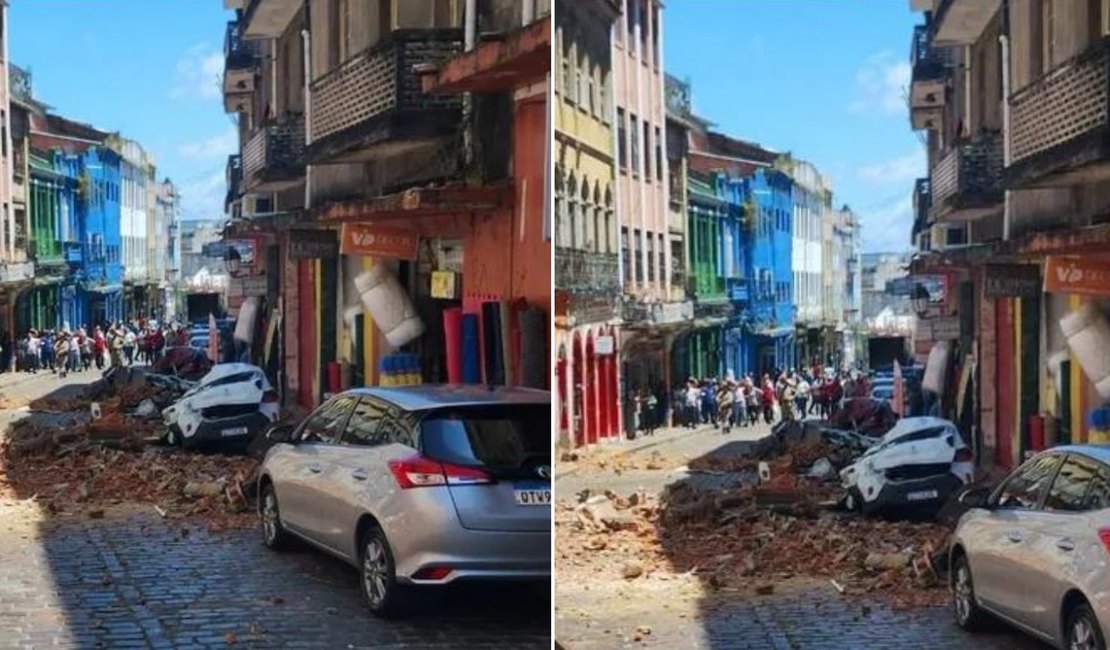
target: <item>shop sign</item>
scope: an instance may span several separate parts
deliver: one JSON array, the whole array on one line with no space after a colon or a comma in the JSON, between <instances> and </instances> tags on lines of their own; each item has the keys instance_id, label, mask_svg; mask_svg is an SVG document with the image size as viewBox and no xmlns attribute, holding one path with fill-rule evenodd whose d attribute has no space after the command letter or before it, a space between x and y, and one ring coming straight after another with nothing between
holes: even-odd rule
<instances>
[{"instance_id":1,"label":"shop sign","mask_svg":"<svg viewBox=\"0 0 1110 650\"><path fill-rule=\"evenodd\" d=\"M1023 265L986 265L985 272L984 297L988 299L1015 297L1028 298L1034 298L1040 295L1042 291L1042 283L1039 267L1035 265L1025 264Z\"/></svg>"},{"instance_id":2,"label":"shop sign","mask_svg":"<svg viewBox=\"0 0 1110 650\"><path fill-rule=\"evenodd\" d=\"M334 230L300 230L289 232L289 258L297 259L333 258L338 256L339 249Z\"/></svg>"},{"instance_id":3,"label":"shop sign","mask_svg":"<svg viewBox=\"0 0 1110 650\"><path fill-rule=\"evenodd\" d=\"M267 279L265 276L254 276L243 278L232 278L229 284L229 294L233 296L242 297L256 296L257 297L265 296L268 288Z\"/></svg>"},{"instance_id":4,"label":"shop sign","mask_svg":"<svg viewBox=\"0 0 1110 650\"><path fill-rule=\"evenodd\" d=\"M940 341L958 339L960 335L960 324L958 316L946 317L926 319L918 319L915 339L919 340Z\"/></svg>"},{"instance_id":5,"label":"shop sign","mask_svg":"<svg viewBox=\"0 0 1110 650\"><path fill-rule=\"evenodd\" d=\"M597 338L595 345L595 352L599 355L612 355L614 352L614 337L610 336L601 336Z\"/></svg>"},{"instance_id":6,"label":"shop sign","mask_svg":"<svg viewBox=\"0 0 1110 650\"><path fill-rule=\"evenodd\" d=\"M1049 256L1046 260L1044 287L1045 292L1052 292L1099 296L1110 296L1110 262L1089 260L1078 258Z\"/></svg>"},{"instance_id":7,"label":"shop sign","mask_svg":"<svg viewBox=\"0 0 1110 650\"><path fill-rule=\"evenodd\" d=\"M418 259L419 237L415 231L402 227L363 223L349 223L343 225L341 250L343 254L387 257L406 260L414 260Z\"/></svg>"}]
</instances>

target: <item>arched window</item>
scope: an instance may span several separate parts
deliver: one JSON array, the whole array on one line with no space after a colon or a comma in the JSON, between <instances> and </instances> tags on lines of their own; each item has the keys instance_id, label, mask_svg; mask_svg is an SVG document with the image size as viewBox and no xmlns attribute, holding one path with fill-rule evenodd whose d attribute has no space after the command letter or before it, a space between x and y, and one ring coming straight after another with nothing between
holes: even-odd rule
<instances>
[{"instance_id":1,"label":"arched window","mask_svg":"<svg viewBox=\"0 0 1110 650\"><path fill-rule=\"evenodd\" d=\"M605 232L602 230L604 222L604 209L601 202L600 185L596 182L593 189L593 211L591 227L593 228L594 248L594 252L605 252L604 247Z\"/></svg>"},{"instance_id":2,"label":"arched window","mask_svg":"<svg viewBox=\"0 0 1110 650\"><path fill-rule=\"evenodd\" d=\"M593 217L593 207L590 202L589 184L588 179L583 178L580 190L581 192L581 207L582 209L580 223L579 241L583 243L583 249L589 251L593 251L595 243L591 241L592 237L592 228L590 222Z\"/></svg>"},{"instance_id":3,"label":"arched window","mask_svg":"<svg viewBox=\"0 0 1110 650\"><path fill-rule=\"evenodd\" d=\"M566 185L568 206L568 246L571 248L577 248L581 245L577 233L579 217L579 208L577 198L577 184L572 172Z\"/></svg>"},{"instance_id":4,"label":"arched window","mask_svg":"<svg viewBox=\"0 0 1110 650\"><path fill-rule=\"evenodd\" d=\"M567 247L569 238L567 212L567 206L564 182L564 174L561 165L555 165L554 182L555 206L555 238L557 247Z\"/></svg>"}]
</instances>

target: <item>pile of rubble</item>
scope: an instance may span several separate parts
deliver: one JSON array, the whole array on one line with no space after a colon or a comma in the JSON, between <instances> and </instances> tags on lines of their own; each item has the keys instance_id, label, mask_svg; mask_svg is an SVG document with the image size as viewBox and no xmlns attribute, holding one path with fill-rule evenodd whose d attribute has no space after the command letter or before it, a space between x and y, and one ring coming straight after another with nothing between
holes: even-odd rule
<instances>
[{"instance_id":1,"label":"pile of rubble","mask_svg":"<svg viewBox=\"0 0 1110 650\"><path fill-rule=\"evenodd\" d=\"M569 580L577 567L583 577L607 570L612 578L635 579L645 575L695 574L713 591L752 588L759 593L772 593L776 582L794 578L822 578L844 596L883 595L894 607L943 602L943 551L949 530L938 524L879 521L824 509L820 494L789 502L789 508L775 508L787 501L763 486L722 492L681 487L657 498L639 492L626 497L610 493L591 496L576 504L561 502L556 509L556 561Z\"/></svg>"},{"instance_id":2,"label":"pile of rubble","mask_svg":"<svg viewBox=\"0 0 1110 650\"><path fill-rule=\"evenodd\" d=\"M94 518L104 516L104 509L119 505L148 505L165 518L201 517L211 530L252 523L251 504L259 456L239 457L185 453L159 445L165 429L161 416L161 410L175 401L191 384L171 377L128 371L97 382L81 397L50 396L31 401L29 414L10 425L0 448L0 494L23 500L33 499L53 514L84 514Z\"/></svg>"}]
</instances>

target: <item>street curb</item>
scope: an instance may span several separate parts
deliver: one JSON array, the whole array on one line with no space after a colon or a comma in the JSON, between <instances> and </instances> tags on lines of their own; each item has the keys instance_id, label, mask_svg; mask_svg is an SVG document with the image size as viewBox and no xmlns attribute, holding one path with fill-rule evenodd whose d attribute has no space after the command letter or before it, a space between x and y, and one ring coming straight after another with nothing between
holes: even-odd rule
<instances>
[{"instance_id":1,"label":"street curb","mask_svg":"<svg viewBox=\"0 0 1110 650\"><path fill-rule=\"evenodd\" d=\"M666 439L654 441L649 443L628 448L619 448L615 450L615 455L620 456L625 456L642 451L670 444L682 440L688 440L690 435L700 435L704 433L719 431L714 427L707 427L699 428L685 435L676 435ZM562 472L556 472L554 479L555 482L564 478L576 475L579 470L578 466Z\"/></svg>"}]
</instances>

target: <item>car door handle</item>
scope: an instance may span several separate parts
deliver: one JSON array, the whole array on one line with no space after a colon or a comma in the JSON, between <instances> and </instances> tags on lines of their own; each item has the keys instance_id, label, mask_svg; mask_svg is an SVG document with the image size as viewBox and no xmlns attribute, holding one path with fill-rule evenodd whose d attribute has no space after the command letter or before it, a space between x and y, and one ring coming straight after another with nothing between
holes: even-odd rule
<instances>
[{"instance_id":1,"label":"car door handle","mask_svg":"<svg viewBox=\"0 0 1110 650\"><path fill-rule=\"evenodd\" d=\"M368 479L368 473L363 469L357 469L352 472L351 477L356 480L362 481Z\"/></svg>"},{"instance_id":2,"label":"car door handle","mask_svg":"<svg viewBox=\"0 0 1110 650\"><path fill-rule=\"evenodd\" d=\"M1056 541L1056 547L1062 551L1069 552L1075 549L1075 544L1071 539L1067 538L1063 538Z\"/></svg>"},{"instance_id":3,"label":"car door handle","mask_svg":"<svg viewBox=\"0 0 1110 650\"><path fill-rule=\"evenodd\" d=\"M1011 531L1007 533L1007 537L1009 541L1015 543L1019 543L1023 541L1023 537L1020 532L1015 531Z\"/></svg>"},{"instance_id":4,"label":"car door handle","mask_svg":"<svg viewBox=\"0 0 1110 650\"><path fill-rule=\"evenodd\" d=\"M315 473L321 473L323 469L322 465L318 464L313 464L308 467L310 472Z\"/></svg>"}]
</instances>

